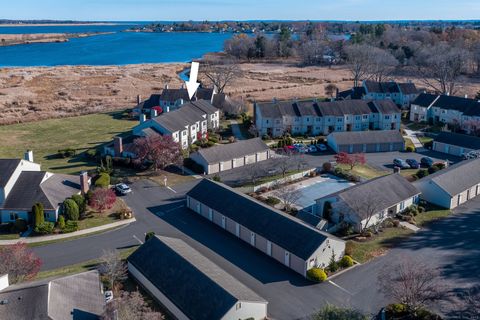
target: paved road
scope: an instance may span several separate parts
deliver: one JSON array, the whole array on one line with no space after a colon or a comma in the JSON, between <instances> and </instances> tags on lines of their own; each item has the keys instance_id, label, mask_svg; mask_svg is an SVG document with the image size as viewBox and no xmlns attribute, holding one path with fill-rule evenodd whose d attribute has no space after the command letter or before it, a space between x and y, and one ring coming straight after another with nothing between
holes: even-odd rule
<instances>
[{"instance_id":1,"label":"paved road","mask_svg":"<svg viewBox=\"0 0 480 320\"><path fill-rule=\"evenodd\" d=\"M441 267L448 282L455 288L462 288L468 285L479 284L478 267L480 258L480 199L471 201L468 205L456 210L463 215L457 215L434 224L428 229L420 232L383 257L356 268L334 279L332 283L312 284L280 264L202 218L188 211L185 207L184 195L196 182L176 186L173 192L150 181L141 181L132 185L133 193L125 198L136 213L137 222L119 230L75 240L34 248L44 262L42 269L47 270L100 257L104 249L131 247L139 244L134 235L143 241L145 231L153 231L161 235L181 238L235 277L269 301L269 312L272 319L303 319L327 303L357 308L366 312L375 313L388 301L379 293L376 281L378 272L387 264L398 261L404 255L419 257L429 264Z\"/></svg>"}]
</instances>

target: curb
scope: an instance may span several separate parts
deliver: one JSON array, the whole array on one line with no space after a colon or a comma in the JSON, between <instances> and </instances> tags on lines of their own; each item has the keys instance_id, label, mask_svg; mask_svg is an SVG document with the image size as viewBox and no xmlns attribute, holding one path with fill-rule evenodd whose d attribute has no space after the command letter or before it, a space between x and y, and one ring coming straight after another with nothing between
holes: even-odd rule
<instances>
[{"instance_id":1,"label":"curb","mask_svg":"<svg viewBox=\"0 0 480 320\"><path fill-rule=\"evenodd\" d=\"M355 260L355 264L353 266L346 269L344 269L327 278L327 282L329 280L331 280L342 274L347 272L357 267L363 265L356 261Z\"/></svg>"},{"instance_id":2,"label":"curb","mask_svg":"<svg viewBox=\"0 0 480 320\"><path fill-rule=\"evenodd\" d=\"M5 245L10 245L15 244L20 242L29 244L33 243L37 243L49 241L53 241L71 238L83 235L87 235L93 233L114 228L132 223L137 219L133 218L131 219L125 220L112 223L96 227L78 231L66 234L55 235L49 236L44 236L32 238L24 238L26 239L21 238L13 240L0 240L0 246Z\"/></svg>"}]
</instances>

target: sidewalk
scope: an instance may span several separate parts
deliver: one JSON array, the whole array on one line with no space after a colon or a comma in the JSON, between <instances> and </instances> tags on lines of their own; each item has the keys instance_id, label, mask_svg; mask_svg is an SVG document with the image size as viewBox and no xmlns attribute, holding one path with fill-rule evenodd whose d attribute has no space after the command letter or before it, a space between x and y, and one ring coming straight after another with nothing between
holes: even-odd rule
<instances>
[{"instance_id":1,"label":"sidewalk","mask_svg":"<svg viewBox=\"0 0 480 320\"><path fill-rule=\"evenodd\" d=\"M404 129L405 133L406 133L406 137L410 139L414 145L415 149L423 149L423 145L417 137L416 132L408 129Z\"/></svg>"},{"instance_id":2,"label":"sidewalk","mask_svg":"<svg viewBox=\"0 0 480 320\"><path fill-rule=\"evenodd\" d=\"M400 225L415 232L419 231L420 229L420 228L414 225L404 221L402 221L401 220Z\"/></svg>"},{"instance_id":3,"label":"sidewalk","mask_svg":"<svg viewBox=\"0 0 480 320\"><path fill-rule=\"evenodd\" d=\"M42 236L31 238L21 238L13 240L0 240L0 245L11 245L19 242L26 243L37 243L41 242L61 240L79 236L83 235L87 235L93 233L118 227L132 223L137 219L133 218L131 219L124 220L92 228L82 230L66 234L53 235L49 236Z\"/></svg>"}]
</instances>

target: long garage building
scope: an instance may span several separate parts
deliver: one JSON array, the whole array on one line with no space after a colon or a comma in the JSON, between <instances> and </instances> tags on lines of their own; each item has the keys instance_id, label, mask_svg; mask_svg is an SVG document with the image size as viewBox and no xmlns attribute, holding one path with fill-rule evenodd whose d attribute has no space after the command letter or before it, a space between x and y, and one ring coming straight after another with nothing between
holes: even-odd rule
<instances>
[{"instance_id":1,"label":"long garage building","mask_svg":"<svg viewBox=\"0 0 480 320\"><path fill-rule=\"evenodd\" d=\"M445 208L453 209L469 200L474 198L480 194L480 159L474 159L463 161L459 163L414 182L414 184L422 193L421 198L429 202Z\"/></svg>"},{"instance_id":2,"label":"long garage building","mask_svg":"<svg viewBox=\"0 0 480 320\"><path fill-rule=\"evenodd\" d=\"M210 180L204 179L193 188L187 195L187 205L190 209L246 242L286 266L297 272L305 277L308 270L314 267L324 267L328 265L333 253L339 260L344 256L345 242L328 234L311 227L298 220L245 195L227 186Z\"/></svg>"},{"instance_id":3,"label":"long garage building","mask_svg":"<svg viewBox=\"0 0 480 320\"><path fill-rule=\"evenodd\" d=\"M480 138L474 136L462 134L446 132L441 132L434 140L432 149L435 151L452 155L457 156L461 156L470 152L480 150Z\"/></svg>"},{"instance_id":4,"label":"long garage building","mask_svg":"<svg viewBox=\"0 0 480 320\"><path fill-rule=\"evenodd\" d=\"M369 153L382 152L403 151L405 148L405 142L401 134L398 130L390 130L388 131L368 131L346 132L334 132L327 136L327 143L331 149L338 153L342 152L351 153Z\"/></svg>"},{"instance_id":5,"label":"long garage building","mask_svg":"<svg viewBox=\"0 0 480 320\"><path fill-rule=\"evenodd\" d=\"M230 144L220 145L205 149L201 149L190 156L190 158L203 167L206 174L212 174L220 172L266 160L270 157L270 149L259 137L254 139L244 140Z\"/></svg>"}]
</instances>

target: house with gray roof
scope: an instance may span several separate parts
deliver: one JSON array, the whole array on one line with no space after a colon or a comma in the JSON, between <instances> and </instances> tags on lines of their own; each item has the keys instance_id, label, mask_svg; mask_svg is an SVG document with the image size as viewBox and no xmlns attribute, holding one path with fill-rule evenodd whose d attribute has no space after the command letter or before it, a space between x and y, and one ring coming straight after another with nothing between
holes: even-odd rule
<instances>
[{"instance_id":1,"label":"house with gray roof","mask_svg":"<svg viewBox=\"0 0 480 320\"><path fill-rule=\"evenodd\" d=\"M48 281L40 281L8 286L0 291L0 319L5 320L33 319L38 320L98 320L104 311L105 301L103 290L98 271L90 271L74 275Z\"/></svg>"},{"instance_id":2,"label":"house with gray roof","mask_svg":"<svg viewBox=\"0 0 480 320\"><path fill-rule=\"evenodd\" d=\"M316 200L316 204L313 210L314 214L336 224L345 222L354 227L355 231L360 231L371 226L377 225L387 218L403 211L412 205L417 203L420 193L418 189L398 173L394 173L364 182L338 192Z\"/></svg>"},{"instance_id":3,"label":"house with gray roof","mask_svg":"<svg viewBox=\"0 0 480 320\"><path fill-rule=\"evenodd\" d=\"M200 100L187 103L183 105L179 109L161 114L151 119L147 120L145 115L140 115L140 124L133 128L133 135L139 137L157 133L161 135L169 135L185 149L199 139L205 138L209 129L214 130L219 127L220 113L218 109L213 107L211 103L205 100ZM115 147L112 145L105 153L110 154L115 152Z\"/></svg>"},{"instance_id":4,"label":"house with gray roof","mask_svg":"<svg viewBox=\"0 0 480 320\"><path fill-rule=\"evenodd\" d=\"M439 152L461 157L462 156L471 152L480 150L480 137L469 135L457 133L447 132L442 132L434 139L433 143L432 150Z\"/></svg>"},{"instance_id":5,"label":"house with gray roof","mask_svg":"<svg viewBox=\"0 0 480 320\"><path fill-rule=\"evenodd\" d=\"M83 190L84 192L88 191L88 177L85 172L80 176L75 176L62 174L58 174L42 171L40 165L33 162L33 152L29 151L25 153L25 159L0 159L0 222L5 223L14 222L18 217L27 221L32 221L31 212L32 206L38 203L42 203L44 207L45 221L56 222L60 211L61 205L65 199L79 193Z\"/></svg>"},{"instance_id":6,"label":"house with gray roof","mask_svg":"<svg viewBox=\"0 0 480 320\"><path fill-rule=\"evenodd\" d=\"M206 174L212 174L251 164L266 160L270 157L270 148L263 142L261 138L253 138L255 139L243 140L233 143L214 146L210 148L201 149L196 152L191 154L190 158L203 167Z\"/></svg>"},{"instance_id":7,"label":"house with gray roof","mask_svg":"<svg viewBox=\"0 0 480 320\"><path fill-rule=\"evenodd\" d=\"M392 100L380 100L376 101L362 100L348 100L325 102L320 102L316 100L294 101L280 101L274 100L273 102L259 103L255 103L254 107L255 123L256 129L261 136L266 135L273 137L279 137L287 133L294 135L307 135L311 136L326 135L333 132L373 130L400 130L401 112Z\"/></svg>"},{"instance_id":8,"label":"house with gray roof","mask_svg":"<svg viewBox=\"0 0 480 320\"><path fill-rule=\"evenodd\" d=\"M473 159L460 162L417 181L413 183L422 193L422 198L427 201L436 205L446 208L453 209L470 200L480 195L480 159Z\"/></svg>"},{"instance_id":9,"label":"house with gray roof","mask_svg":"<svg viewBox=\"0 0 480 320\"><path fill-rule=\"evenodd\" d=\"M411 105L410 114L410 120L416 122L425 122L438 125L447 125L456 130L460 129L468 133L477 133L480 129L480 101L466 97L461 97L445 95L424 94L420 95Z\"/></svg>"},{"instance_id":10,"label":"house with gray roof","mask_svg":"<svg viewBox=\"0 0 480 320\"><path fill-rule=\"evenodd\" d=\"M327 143L330 148L337 153L343 152L350 153L371 153L380 152L405 151L405 141L399 130L387 130L385 131L365 131L343 132L333 132L327 136Z\"/></svg>"},{"instance_id":11,"label":"house with gray roof","mask_svg":"<svg viewBox=\"0 0 480 320\"><path fill-rule=\"evenodd\" d=\"M128 258L128 269L131 276L177 319L184 320L211 320L250 319L259 320L267 318L267 301L254 292L199 252L180 239L155 236L147 241Z\"/></svg>"},{"instance_id":12,"label":"house with gray roof","mask_svg":"<svg viewBox=\"0 0 480 320\"><path fill-rule=\"evenodd\" d=\"M345 242L331 235L314 228L300 220L256 200L225 185L207 179L203 179L187 193L187 207L200 216L210 221L222 229L232 234L280 263L305 277L308 270L314 267L326 267L329 263L333 253L340 260L344 254Z\"/></svg>"},{"instance_id":13,"label":"house with gray roof","mask_svg":"<svg viewBox=\"0 0 480 320\"><path fill-rule=\"evenodd\" d=\"M420 92L416 87L414 83L410 82L404 83L398 83L393 81L385 82L378 82L369 80L364 80L362 85L365 91L365 96L364 94L363 99L372 100L391 100L397 105L403 107L409 107L412 101L416 99Z\"/></svg>"}]
</instances>

